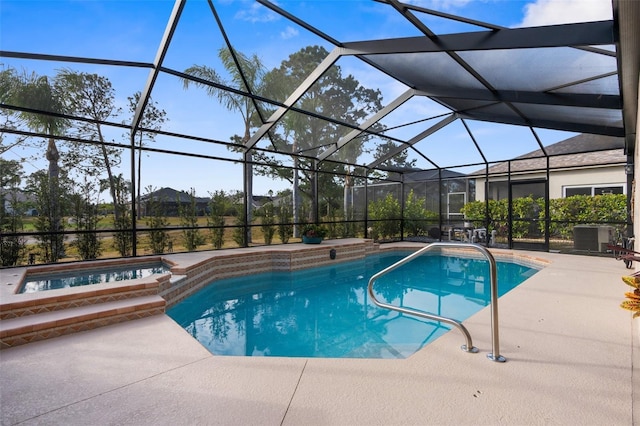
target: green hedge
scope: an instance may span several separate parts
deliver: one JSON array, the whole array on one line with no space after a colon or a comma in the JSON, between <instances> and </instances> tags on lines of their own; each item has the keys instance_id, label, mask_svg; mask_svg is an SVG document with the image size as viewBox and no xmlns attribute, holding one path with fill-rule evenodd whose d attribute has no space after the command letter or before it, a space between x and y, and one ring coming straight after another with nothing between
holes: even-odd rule
<instances>
[{"instance_id":1,"label":"green hedge","mask_svg":"<svg viewBox=\"0 0 640 426\"><path fill-rule=\"evenodd\" d=\"M592 196L578 195L565 198L549 200L550 224L550 236L565 239L572 239L574 225L585 223L607 223L626 222L627 216L627 199L625 194L609 194ZM544 199L528 196L513 200L513 210L514 216L531 217L528 212L536 212L533 218L539 219L539 225L543 231L545 216ZM498 230L498 234L506 234L508 230L508 200L489 200L489 228ZM467 220L473 222L475 226L484 226L485 214L485 201L475 201L466 204L461 211ZM514 238L522 237L527 233L530 223L526 221L514 221L512 234Z\"/></svg>"},{"instance_id":2,"label":"green hedge","mask_svg":"<svg viewBox=\"0 0 640 426\"><path fill-rule=\"evenodd\" d=\"M429 225L438 221L438 213L430 211L425 208L426 202L425 198L416 197L412 189L405 200L404 211L404 217L400 202L391 194L387 194L386 198L373 202L369 203L368 210L369 217L372 221L372 238L377 239L393 238L400 236L402 221L404 221L404 231L407 236L423 236L427 234Z\"/></svg>"}]
</instances>

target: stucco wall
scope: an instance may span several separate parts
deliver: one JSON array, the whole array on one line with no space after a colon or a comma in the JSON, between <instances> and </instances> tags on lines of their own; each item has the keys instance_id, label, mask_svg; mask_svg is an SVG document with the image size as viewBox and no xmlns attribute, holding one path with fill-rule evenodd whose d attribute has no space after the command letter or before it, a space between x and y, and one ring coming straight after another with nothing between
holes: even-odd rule
<instances>
[{"instance_id":1,"label":"stucco wall","mask_svg":"<svg viewBox=\"0 0 640 426\"><path fill-rule=\"evenodd\" d=\"M549 195L550 199L562 198L563 194L562 187L567 186L600 185L622 185L626 194L626 176L624 170L624 166L613 167L572 171L552 173L550 176Z\"/></svg>"},{"instance_id":2,"label":"stucco wall","mask_svg":"<svg viewBox=\"0 0 640 426\"><path fill-rule=\"evenodd\" d=\"M567 171L553 171L550 173L549 190L549 197L552 199L563 197L563 186L570 186L611 185L622 185L626 193L626 177L623 164L618 166L601 167ZM478 179L476 185L476 200L485 200L485 187L483 179ZM528 179L546 179L546 173L533 173L525 178ZM502 181L506 185L507 179L502 179L490 180L490 182ZM500 198L505 198L507 194L500 194ZM521 174L517 180L523 180Z\"/></svg>"}]
</instances>

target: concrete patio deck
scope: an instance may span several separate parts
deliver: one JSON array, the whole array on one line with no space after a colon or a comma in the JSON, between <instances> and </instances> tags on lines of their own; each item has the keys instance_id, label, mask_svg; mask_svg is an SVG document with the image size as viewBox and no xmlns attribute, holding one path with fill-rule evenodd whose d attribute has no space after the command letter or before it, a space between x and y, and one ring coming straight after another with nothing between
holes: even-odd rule
<instances>
[{"instance_id":1,"label":"concrete patio deck","mask_svg":"<svg viewBox=\"0 0 640 426\"><path fill-rule=\"evenodd\" d=\"M550 265L500 299L500 344L507 363L494 363L485 356L491 351L490 314L488 307L465 322L480 353L470 354L459 350L464 341L459 331L451 331L406 360L388 360L222 357L211 354L164 314L10 348L0 352L0 408L2 425L24 424L107 425L177 425L351 425L506 424L631 425L640 420L638 396L638 332L630 313L618 308L628 288L619 278L631 272L615 259L542 253L529 254L552 261Z\"/></svg>"}]
</instances>

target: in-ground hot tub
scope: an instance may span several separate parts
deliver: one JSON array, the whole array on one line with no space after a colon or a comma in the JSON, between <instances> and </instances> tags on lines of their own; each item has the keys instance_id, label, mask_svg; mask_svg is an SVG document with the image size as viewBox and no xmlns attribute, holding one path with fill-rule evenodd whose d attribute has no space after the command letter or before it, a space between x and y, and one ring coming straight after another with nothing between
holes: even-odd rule
<instances>
[{"instance_id":1,"label":"in-ground hot tub","mask_svg":"<svg viewBox=\"0 0 640 426\"><path fill-rule=\"evenodd\" d=\"M53 266L42 268L29 268L17 289L16 293L29 293L83 286L102 283L110 283L147 277L156 274L170 273L171 266L158 257L154 259L143 259L135 262L129 261L104 261L61 266Z\"/></svg>"}]
</instances>

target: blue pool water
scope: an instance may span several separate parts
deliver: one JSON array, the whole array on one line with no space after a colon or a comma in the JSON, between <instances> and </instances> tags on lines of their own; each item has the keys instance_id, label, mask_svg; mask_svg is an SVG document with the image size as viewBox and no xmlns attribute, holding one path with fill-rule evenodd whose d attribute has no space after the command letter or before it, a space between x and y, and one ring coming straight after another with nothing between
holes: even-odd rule
<instances>
[{"instance_id":1,"label":"blue pool water","mask_svg":"<svg viewBox=\"0 0 640 426\"><path fill-rule=\"evenodd\" d=\"M52 273L45 276L27 276L20 290L20 293L29 293L57 289L120 281L146 277L155 274L160 274L169 272L170 268L163 264L130 266L114 268L98 269L60 273Z\"/></svg>"},{"instance_id":2,"label":"blue pool water","mask_svg":"<svg viewBox=\"0 0 640 426\"><path fill-rule=\"evenodd\" d=\"M171 308L167 313L212 353L220 355L350 358L406 358L450 329L447 325L379 308L370 301L367 292L368 280L372 275L410 253L370 255L367 259L293 272L274 272L217 281ZM389 303L417 309L462 321L489 304L491 298L488 261L429 255L423 255L378 280L374 286L378 299ZM512 263L497 262L499 295L504 294L535 273L535 269Z\"/></svg>"}]
</instances>

